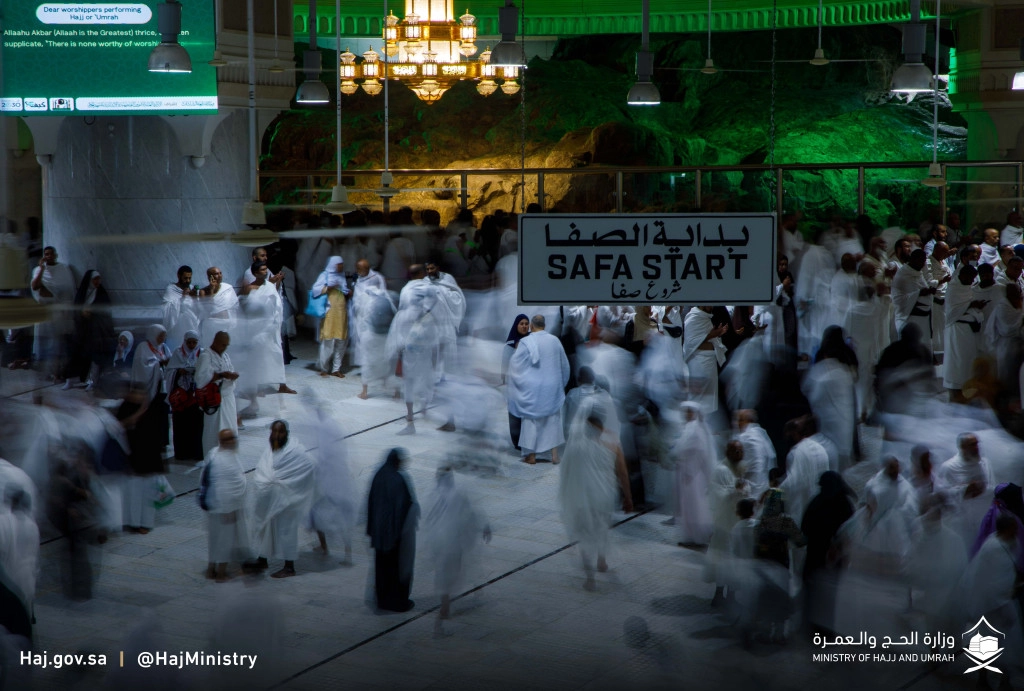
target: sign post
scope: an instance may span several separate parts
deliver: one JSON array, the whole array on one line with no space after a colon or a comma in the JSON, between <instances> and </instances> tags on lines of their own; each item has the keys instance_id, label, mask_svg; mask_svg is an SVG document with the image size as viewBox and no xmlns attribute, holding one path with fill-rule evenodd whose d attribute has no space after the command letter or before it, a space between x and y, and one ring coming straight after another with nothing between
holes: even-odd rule
<instances>
[{"instance_id":1,"label":"sign post","mask_svg":"<svg viewBox=\"0 0 1024 691\"><path fill-rule=\"evenodd\" d=\"M774 213L742 214L530 214L519 216L519 302L524 305L581 304L675 305L748 305L769 303L773 298L776 281L776 217Z\"/></svg>"}]
</instances>

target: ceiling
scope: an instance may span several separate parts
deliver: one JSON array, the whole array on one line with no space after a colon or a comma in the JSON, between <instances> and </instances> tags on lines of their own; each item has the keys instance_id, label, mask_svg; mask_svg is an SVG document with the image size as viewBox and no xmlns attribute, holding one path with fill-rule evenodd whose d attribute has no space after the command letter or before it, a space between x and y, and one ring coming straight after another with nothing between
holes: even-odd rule
<instances>
[{"instance_id":1,"label":"ceiling","mask_svg":"<svg viewBox=\"0 0 1024 691\"><path fill-rule=\"evenodd\" d=\"M564 37L595 34L639 33L641 29L640 0L517 0L525 20L526 37ZM909 0L826 0L824 4L824 26L848 26L903 22L909 19ZM712 31L764 30L773 27L773 0L712 0ZM706 0L650 0L651 31L657 33L687 33L707 30L708 7ZM343 21L342 34L348 36L380 36L384 5L363 0L341 0ZM777 28L813 27L818 25L818 0L777 0ZM477 18L480 36L498 35L497 12L502 0L456 0L456 12L468 8ZM992 5L992 0L960 0L942 3L943 17L967 10ZM330 24L328 33L334 33L334 4L328 0L320 5L318 16ZM294 7L294 15L304 20L297 26L304 26L309 9L299 0ZM404 15L405 2L387 2L388 9L400 17ZM926 18L935 3L923 0L923 14ZM296 31L296 38L305 32Z\"/></svg>"}]
</instances>

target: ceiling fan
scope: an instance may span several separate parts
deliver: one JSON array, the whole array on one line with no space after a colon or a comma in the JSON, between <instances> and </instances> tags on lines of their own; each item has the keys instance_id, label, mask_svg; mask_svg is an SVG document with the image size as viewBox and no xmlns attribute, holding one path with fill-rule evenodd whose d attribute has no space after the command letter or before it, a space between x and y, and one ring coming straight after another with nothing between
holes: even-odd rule
<instances>
[{"instance_id":1,"label":"ceiling fan","mask_svg":"<svg viewBox=\"0 0 1024 691\"><path fill-rule=\"evenodd\" d=\"M711 52L712 14L712 0L708 0L707 31L707 57L702 67L655 67L656 70L673 71L687 71L700 72L707 75L713 75L723 72L762 72L765 70L752 70L734 69L728 68L724 69L716 66L712 57Z\"/></svg>"},{"instance_id":2,"label":"ceiling fan","mask_svg":"<svg viewBox=\"0 0 1024 691\"><path fill-rule=\"evenodd\" d=\"M823 13L823 0L819 0L817 17L818 19L818 36L817 47L811 60L775 60L776 63L785 63L808 64L816 66L823 66L833 63L879 62L883 60L870 58L860 59L828 59L825 55L822 45ZM769 62L767 61L758 61L761 62Z\"/></svg>"}]
</instances>

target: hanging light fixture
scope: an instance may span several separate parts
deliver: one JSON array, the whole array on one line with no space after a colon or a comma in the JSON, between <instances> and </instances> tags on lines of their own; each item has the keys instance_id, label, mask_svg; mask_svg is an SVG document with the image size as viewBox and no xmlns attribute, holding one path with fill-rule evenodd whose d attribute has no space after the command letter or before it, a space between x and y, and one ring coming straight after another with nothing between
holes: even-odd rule
<instances>
[{"instance_id":1,"label":"hanging light fixture","mask_svg":"<svg viewBox=\"0 0 1024 691\"><path fill-rule=\"evenodd\" d=\"M712 75L717 73L717 70L711 57L711 42L712 20L712 7L711 0L708 0L707 39L707 56L704 67L700 70L703 74Z\"/></svg>"},{"instance_id":2,"label":"hanging light fixture","mask_svg":"<svg viewBox=\"0 0 1024 691\"><path fill-rule=\"evenodd\" d=\"M819 0L818 9L818 44L813 57L809 62L813 66L823 66L829 64L829 60L825 57L822 45L823 11L823 0Z\"/></svg>"},{"instance_id":3,"label":"hanging light fixture","mask_svg":"<svg viewBox=\"0 0 1024 691\"><path fill-rule=\"evenodd\" d=\"M181 29L181 19L182 5L174 0L168 0L157 7L157 23L161 41L151 52L148 61L148 70L152 72L173 73L191 73L192 69L191 60L187 51L177 42Z\"/></svg>"},{"instance_id":4,"label":"hanging light fixture","mask_svg":"<svg viewBox=\"0 0 1024 691\"><path fill-rule=\"evenodd\" d=\"M376 190L376 194L381 198L384 213L388 214L390 210L390 199L398 193L392 188L393 176L389 168L390 113L389 108L389 85L386 78L383 86L384 96L383 102L384 130L384 170L381 176L381 186ZM386 70L391 56L386 48L384 62ZM406 34L410 39L414 35ZM388 1L384 0L385 9ZM407 10L411 8L407 2ZM417 16L413 15L414 19L418 20ZM415 28L416 21L412 24Z\"/></svg>"},{"instance_id":5,"label":"hanging light fixture","mask_svg":"<svg viewBox=\"0 0 1024 691\"><path fill-rule=\"evenodd\" d=\"M1024 90L1024 71L1018 71L1015 75L1013 80L1011 90ZM1020 60L1024 63L1024 37L1020 41Z\"/></svg>"},{"instance_id":6,"label":"hanging light fixture","mask_svg":"<svg viewBox=\"0 0 1024 691\"><path fill-rule=\"evenodd\" d=\"M212 57L207 64L214 67L220 67L225 66L229 63L223 56L220 50L216 48L216 40L215 42L215 49ZM219 35L220 28L220 24L218 20L218 4L215 0L214 5L215 30Z\"/></svg>"},{"instance_id":7,"label":"hanging light fixture","mask_svg":"<svg viewBox=\"0 0 1024 691\"><path fill-rule=\"evenodd\" d=\"M382 80L396 80L405 84L425 103L435 103L459 80L479 80L477 91L486 96L496 92L499 86L498 78L503 76L502 91L509 94L518 92L518 65L510 72L493 63L491 50L486 51L477 59L472 59L478 50L476 17L467 11L456 19L452 0L406 0L404 18L400 18L391 11L385 17L382 35L384 43L380 54L372 48L363 54L361 63L351 52L339 56L339 70L343 94L350 95L358 90L356 79L362 79L362 90L371 96L382 93Z\"/></svg>"},{"instance_id":8,"label":"hanging light fixture","mask_svg":"<svg viewBox=\"0 0 1024 691\"><path fill-rule=\"evenodd\" d=\"M507 95L513 95L519 92L520 86L517 80L519 76L519 68L512 66L505 66L500 68L503 76L504 80L500 87L503 93Z\"/></svg>"},{"instance_id":9,"label":"hanging light fixture","mask_svg":"<svg viewBox=\"0 0 1024 691\"><path fill-rule=\"evenodd\" d=\"M892 79L891 90L896 93L913 94L925 92L932 90L932 72L922 63L922 57L925 51L926 27L920 20L920 0L910 0L911 21L903 26L903 50L905 61L894 73Z\"/></svg>"},{"instance_id":10,"label":"hanging light fixture","mask_svg":"<svg viewBox=\"0 0 1024 691\"><path fill-rule=\"evenodd\" d=\"M372 96L378 95L382 90L382 86L380 80L381 73L380 69L379 54L371 47L362 54L364 61L362 65L362 75L365 79L362 87L365 92Z\"/></svg>"},{"instance_id":11,"label":"hanging light fixture","mask_svg":"<svg viewBox=\"0 0 1024 691\"><path fill-rule=\"evenodd\" d=\"M481 78L476 88L478 93L486 97L494 93L498 88L495 78L497 75L497 68L489 64L491 54L491 50L488 46L480 56L480 64Z\"/></svg>"},{"instance_id":12,"label":"hanging light fixture","mask_svg":"<svg viewBox=\"0 0 1024 691\"><path fill-rule=\"evenodd\" d=\"M942 167L937 161L938 143L937 135L938 131L939 80L938 75L940 64L939 54L940 48L940 34L941 0L936 0L935 54L935 70L933 84L934 94L933 111L933 123L932 162L929 167L928 176L921 181L923 185L931 187L943 187L947 184Z\"/></svg>"},{"instance_id":13,"label":"hanging light fixture","mask_svg":"<svg viewBox=\"0 0 1024 691\"><path fill-rule=\"evenodd\" d=\"M490 63L496 66L507 66L525 68L526 64L523 46L515 41L518 32L519 18L518 8L512 0L506 0L505 6L499 9L499 31L502 37L500 42L496 45L492 53Z\"/></svg>"},{"instance_id":14,"label":"hanging light fixture","mask_svg":"<svg viewBox=\"0 0 1024 691\"><path fill-rule=\"evenodd\" d=\"M276 74L285 72L286 68L283 62L279 59L278 34L278 7L277 0L274 0L274 58L271 64L268 68L268 72Z\"/></svg>"},{"instance_id":15,"label":"hanging light fixture","mask_svg":"<svg viewBox=\"0 0 1024 691\"><path fill-rule=\"evenodd\" d=\"M339 87L340 93L347 95L351 95L358 91L359 87L354 80L356 76L356 67L355 62L356 56L347 49L338 56L339 62Z\"/></svg>"},{"instance_id":16,"label":"hanging light fixture","mask_svg":"<svg viewBox=\"0 0 1024 691\"><path fill-rule=\"evenodd\" d=\"M255 51L254 0L247 0L248 74L248 139L250 170L250 200L243 206L242 222L247 228L229 235L229 241L238 245L250 247L259 247L274 243L279 239L276 233L264 227L266 223L265 209L263 204L259 199L259 188L257 175L258 155L256 109L256 74Z\"/></svg>"},{"instance_id":17,"label":"hanging light fixture","mask_svg":"<svg viewBox=\"0 0 1024 691\"><path fill-rule=\"evenodd\" d=\"M306 79L297 89L295 100L301 104L325 104L330 102L329 92L325 84L319 79L322 67L322 57L317 47L316 18L316 0L309 0L309 26L310 48L303 53L303 71Z\"/></svg>"},{"instance_id":18,"label":"hanging light fixture","mask_svg":"<svg viewBox=\"0 0 1024 691\"><path fill-rule=\"evenodd\" d=\"M641 48L636 55L636 65L637 81L631 88L627 96L627 105L646 106L659 105L661 101L659 91L652 81L653 69L653 55L649 49L649 0L642 0L642 37Z\"/></svg>"},{"instance_id":19,"label":"hanging light fixture","mask_svg":"<svg viewBox=\"0 0 1024 691\"><path fill-rule=\"evenodd\" d=\"M348 213L356 209L355 205L351 204L348 199L348 192L342 182L342 142L341 137L342 125L341 97L345 82L345 77L339 68L339 75L336 108L336 155L337 177L336 185L332 188L331 201L324 206L324 211L337 215ZM347 58L347 64L353 68L354 56L347 48L344 55L340 49L341 29L341 0L336 0L336 48L339 67L345 64L343 57ZM350 80L351 86L355 87L355 83Z\"/></svg>"}]
</instances>

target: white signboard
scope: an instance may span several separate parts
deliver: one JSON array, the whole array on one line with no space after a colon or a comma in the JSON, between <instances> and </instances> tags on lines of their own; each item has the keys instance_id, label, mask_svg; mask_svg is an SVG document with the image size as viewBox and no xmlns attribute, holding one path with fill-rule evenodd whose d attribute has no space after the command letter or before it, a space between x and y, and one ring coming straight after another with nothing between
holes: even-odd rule
<instances>
[{"instance_id":1,"label":"white signboard","mask_svg":"<svg viewBox=\"0 0 1024 691\"><path fill-rule=\"evenodd\" d=\"M748 214L533 214L519 216L519 303L526 305L577 304L631 304L747 305L771 302L776 282L776 218L774 213Z\"/></svg>"}]
</instances>

